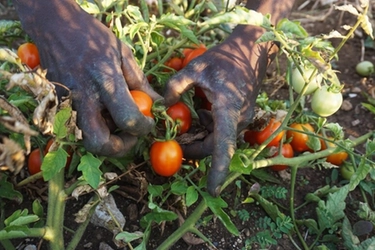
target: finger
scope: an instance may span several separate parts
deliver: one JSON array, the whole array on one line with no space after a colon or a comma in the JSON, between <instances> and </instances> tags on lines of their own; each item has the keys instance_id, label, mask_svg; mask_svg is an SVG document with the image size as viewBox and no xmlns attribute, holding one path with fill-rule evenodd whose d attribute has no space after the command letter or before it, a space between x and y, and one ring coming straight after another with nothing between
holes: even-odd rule
<instances>
[{"instance_id":1,"label":"finger","mask_svg":"<svg viewBox=\"0 0 375 250\"><path fill-rule=\"evenodd\" d=\"M212 161L210 170L208 174L207 185L208 192L215 197L219 195L221 190L221 187L225 180L228 174L230 161L235 151L236 145L237 130L237 126L239 115L239 111L233 108L231 110L231 105L217 107L214 103L213 108L213 117L215 122L214 127L214 136L213 145L214 145ZM224 104L226 102L220 102Z\"/></svg>"},{"instance_id":2,"label":"finger","mask_svg":"<svg viewBox=\"0 0 375 250\"><path fill-rule=\"evenodd\" d=\"M165 104L168 106L175 104L178 100L180 100L181 95L187 90L193 87L196 79L192 77L198 73L193 73L190 71L191 65L189 65L184 69L183 69L178 72L171 78L170 78L166 84L164 95L165 100Z\"/></svg>"},{"instance_id":3,"label":"finger","mask_svg":"<svg viewBox=\"0 0 375 250\"><path fill-rule=\"evenodd\" d=\"M123 44L121 46L121 65L122 73L130 89L140 90L146 93L154 100L163 98L156 92L153 89L148 82L146 77L136 62L130 48Z\"/></svg>"},{"instance_id":4,"label":"finger","mask_svg":"<svg viewBox=\"0 0 375 250\"><path fill-rule=\"evenodd\" d=\"M205 137L206 138L202 141L197 141L191 144L185 144L181 145L183 152L184 158L189 159L202 159L212 154L213 153L214 137L212 133Z\"/></svg>"},{"instance_id":5,"label":"finger","mask_svg":"<svg viewBox=\"0 0 375 250\"><path fill-rule=\"evenodd\" d=\"M98 101L88 98L80 98L86 101L76 101L78 124L83 133L83 142L86 149L90 152L101 155L105 156L120 157L126 154L137 142L137 138L128 134L119 136L111 134L105 119L101 115L101 108Z\"/></svg>"},{"instance_id":6,"label":"finger","mask_svg":"<svg viewBox=\"0 0 375 250\"><path fill-rule=\"evenodd\" d=\"M152 118L144 116L139 110L132 97L122 74L120 67L114 67L112 68L113 76L106 75L102 76L103 83L98 83L100 96L100 100L105 106L118 128L131 134L137 136L149 133L154 125L154 121Z\"/></svg>"}]
</instances>

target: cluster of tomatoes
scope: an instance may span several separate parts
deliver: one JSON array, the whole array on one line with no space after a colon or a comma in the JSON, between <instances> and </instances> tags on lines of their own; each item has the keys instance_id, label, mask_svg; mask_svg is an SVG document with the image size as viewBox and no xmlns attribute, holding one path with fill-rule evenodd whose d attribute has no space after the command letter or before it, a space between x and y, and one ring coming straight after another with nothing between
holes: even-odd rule
<instances>
[{"instance_id":1,"label":"cluster of tomatoes","mask_svg":"<svg viewBox=\"0 0 375 250\"><path fill-rule=\"evenodd\" d=\"M283 143L281 151L282 155L287 158L293 158L295 153L302 153L308 151L312 151L308 145L309 135L306 133L315 133L314 127L309 123L298 123L296 122L289 125L290 130L284 131L283 130L279 133L267 145L267 147L278 147L285 134L286 136L286 143ZM251 145L259 145L266 141L281 125L281 121L271 118L268 124L263 130L259 131L253 130L249 130L244 133L244 140ZM344 151L336 153L329 155L326 159L326 161L332 164L339 166L348 158L348 154ZM321 146L321 150L327 149L327 144L330 148L336 146L331 142L320 139ZM285 169L289 166L285 165L276 165L269 167L275 171L280 171ZM278 152L272 156L273 157L277 156ZM326 139L332 140L332 138L328 138Z\"/></svg>"}]
</instances>

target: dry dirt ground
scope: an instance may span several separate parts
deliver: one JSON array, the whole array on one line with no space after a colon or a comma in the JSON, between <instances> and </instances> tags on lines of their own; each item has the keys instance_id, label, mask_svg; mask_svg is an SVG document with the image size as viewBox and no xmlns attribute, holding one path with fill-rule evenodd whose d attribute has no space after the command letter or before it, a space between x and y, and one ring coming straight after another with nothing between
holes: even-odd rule
<instances>
[{"instance_id":1,"label":"dry dirt ground","mask_svg":"<svg viewBox=\"0 0 375 250\"><path fill-rule=\"evenodd\" d=\"M357 137L374 128L374 121L375 115L362 107L360 103L366 101L362 93L371 94L374 89L373 79L362 78L355 73L355 65L360 61L363 54L363 37L357 35L346 44L339 53L339 59L335 64L336 69L340 72L339 77L344 86L344 99L348 106L338 111L334 116L330 117L328 121L341 123L347 136ZM257 228L254 226L257 220L266 215L259 206L254 204L237 205L236 209L245 209L251 212L251 218L244 223L235 217L233 221L241 233L239 237L232 236L224 227L219 220L212 220L206 225L199 228L213 243L219 249L243 249L245 240L256 232ZM305 28L312 34L328 33L333 29L340 29L340 25L354 20L347 15L342 15L338 12L330 9L330 5L323 5L319 3L315 6L311 3L298 10L305 1L299 1L290 19L299 19ZM136 191L124 181L115 184L122 186L123 190L131 195L125 197L119 193L114 194L118 207L126 216L125 231L134 231L139 229L139 219L144 208L147 204L147 198L142 202L136 202L128 197L136 197ZM330 170L319 171L307 168L299 172L299 184L296 193L296 204L301 204L306 193L311 192L326 184L326 177L330 175ZM90 225L80 244L78 249L98 249L99 242L105 242L115 248L112 239L113 235L104 229ZM284 82L275 82L272 78L272 73L270 69L269 80L265 83L263 91L267 91L272 99L287 99L288 91ZM172 232L178 227L177 222L165 224L163 234L158 226L153 229L148 249L153 249L157 246ZM72 215L79 210L89 197L84 197L79 202L70 199L67 204L65 225L69 228L77 228ZM193 246L189 245L181 239L172 249L211 249L205 244ZM229 208L234 207L235 187L227 188L223 197L227 201ZM295 249L288 239L283 239L269 249ZM364 59L375 62L375 54L373 48L365 48ZM314 212L307 207L304 211L299 211L298 216L308 216ZM28 242L41 243L35 239L28 239ZM70 233L66 231L66 239L70 239ZM288 188L289 183L285 182L281 184ZM41 244L41 249L46 249L45 244ZM39 183L40 187L44 185Z\"/></svg>"}]
</instances>

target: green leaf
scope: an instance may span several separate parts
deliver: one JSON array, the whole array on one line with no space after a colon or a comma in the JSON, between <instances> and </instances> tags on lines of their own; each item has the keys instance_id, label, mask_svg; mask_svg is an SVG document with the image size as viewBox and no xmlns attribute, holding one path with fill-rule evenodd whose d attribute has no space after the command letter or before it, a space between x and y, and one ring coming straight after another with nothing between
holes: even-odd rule
<instances>
[{"instance_id":1,"label":"green leaf","mask_svg":"<svg viewBox=\"0 0 375 250\"><path fill-rule=\"evenodd\" d=\"M278 22L278 23L276 27L276 30L282 31L286 34L291 34L297 37L302 38L306 37L308 36L308 32L301 26L300 22L296 21L291 21L285 18Z\"/></svg>"},{"instance_id":2,"label":"green leaf","mask_svg":"<svg viewBox=\"0 0 375 250\"><path fill-rule=\"evenodd\" d=\"M164 189L163 188L161 185L148 185L148 193L154 196L155 197L161 196L163 192Z\"/></svg>"},{"instance_id":3,"label":"green leaf","mask_svg":"<svg viewBox=\"0 0 375 250\"><path fill-rule=\"evenodd\" d=\"M232 23L233 24L244 24L264 27L267 28L272 27L269 19L260 13L253 10L249 10L244 7L237 6L233 11L218 14L211 17L202 23L198 24L198 26L209 26Z\"/></svg>"},{"instance_id":4,"label":"green leaf","mask_svg":"<svg viewBox=\"0 0 375 250\"><path fill-rule=\"evenodd\" d=\"M120 240L126 243L128 243L135 240L142 238L145 235L142 232L138 231L132 233L128 232L124 231L126 232L121 232L115 236L116 241L117 240Z\"/></svg>"},{"instance_id":5,"label":"green leaf","mask_svg":"<svg viewBox=\"0 0 375 250\"><path fill-rule=\"evenodd\" d=\"M6 175L2 173L0 175L0 198L4 198L6 199L15 201L20 204L23 200L23 196L22 195L19 191L15 190L13 184L7 181Z\"/></svg>"},{"instance_id":6,"label":"green leaf","mask_svg":"<svg viewBox=\"0 0 375 250\"><path fill-rule=\"evenodd\" d=\"M44 157L41 168L43 175L43 177L45 181L49 181L51 179L58 173L63 169L64 169L67 161L68 154L63 148L59 147L56 151L52 151L48 152L46 156Z\"/></svg>"},{"instance_id":7,"label":"green leaf","mask_svg":"<svg viewBox=\"0 0 375 250\"><path fill-rule=\"evenodd\" d=\"M71 113L72 109L69 107L68 107L61 110L56 114L53 127L54 134L55 134L57 138L65 138L67 135L67 130L66 123L69 119L71 117Z\"/></svg>"},{"instance_id":8,"label":"green leaf","mask_svg":"<svg viewBox=\"0 0 375 250\"><path fill-rule=\"evenodd\" d=\"M144 22L139 22L141 23L137 23L130 26L128 31L129 33L130 38L133 39L134 39L135 35L143 28L147 28L148 26L148 24Z\"/></svg>"},{"instance_id":9,"label":"green leaf","mask_svg":"<svg viewBox=\"0 0 375 250\"><path fill-rule=\"evenodd\" d=\"M83 172L83 176L84 178L93 189L97 189L99 184L101 175L102 173L99 168L102 163L99 159L95 157L90 153L88 152L87 154L81 157L80 163L78 166L78 170Z\"/></svg>"},{"instance_id":10,"label":"green leaf","mask_svg":"<svg viewBox=\"0 0 375 250\"><path fill-rule=\"evenodd\" d=\"M198 193L194 186L189 186L186 192L186 206L189 207L195 203L198 199Z\"/></svg>"},{"instance_id":11,"label":"green leaf","mask_svg":"<svg viewBox=\"0 0 375 250\"><path fill-rule=\"evenodd\" d=\"M236 236L237 236L240 234L238 230L234 224L231 220L229 216L222 210L223 209L218 207L212 206L214 207L210 207L211 210L220 220L230 233Z\"/></svg>"},{"instance_id":12,"label":"green leaf","mask_svg":"<svg viewBox=\"0 0 375 250\"><path fill-rule=\"evenodd\" d=\"M38 199L37 199L33 201L32 206L33 213L39 217L43 217L44 216L44 212L43 207Z\"/></svg>"},{"instance_id":13,"label":"green leaf","mask_svg":"<svg viewBox=\"0 0 375 250\"><path fill-rule=\"evenodd\" d=\"M39 217L36 215L26 215L17 218L11 222L10 221L9 226L22 226L27 225L31 223L35 222L39 220Z\"/></svg>"},{"instance_id":14,"label":"green leaf","mask_svg":"<svg viewBox=\"0 0 375 250\"><path fill-rule=\"evenodd\" d=\"M184 195L186 192L188 187L186 181L185 181L179 180L181 181L176 181L172 183L171 187L171 191L173 194L180 195Z\"/></svg>"},{"instance_id":15,"label":"green leaf","mask_svg":"<svg viewBox=\"0 0 375 250\"><path fill-rule=\"evenodd\" d=\"M364 102L361 103L363 107L364 107L374 114L375 114L375 106L372 105L368 103L362 103Z\"/></svg>"},{"instance_id":16,"label":"green leaf","mask_svg":"<svg viewBox=\"0 0 375 250\"><path fill-rule=\"evenodd\" d=\"M159 224L164 221L172 221L178 218L177 214L171 211L163 209L159 207L156 207L153 211L142 217L141 221L140 222L141 226L144 228L150 223L155 222L158 224Z\"/></svg>"},{"instance_id":17,"label":"green leaf","mask_svg":"<svg viewBox=\"0 0 375 250\"><path fill-rule=\"evenodd\" d=\"M327 202L322 200L318 202L318 206L316 209L318 220L319 227L321 231L325 229L330 229L330 233L335 232L338 228L338 223L345 215L344 210L346 206L345 200L349 192L349 187L346 185L339 189L337 192L328 194Z\"/></svg>"}]
</instances>

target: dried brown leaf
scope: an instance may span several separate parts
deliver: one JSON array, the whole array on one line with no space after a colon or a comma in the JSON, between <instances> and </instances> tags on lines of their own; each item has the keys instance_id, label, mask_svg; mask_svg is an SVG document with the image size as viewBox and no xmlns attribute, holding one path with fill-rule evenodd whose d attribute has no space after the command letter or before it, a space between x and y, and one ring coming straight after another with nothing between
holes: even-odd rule
<instances>
[{"instance_id":1,"label":"dried brown leaf","mask_svg":"<svg viewBox=\"0 0 375 250\"><path fill-rule=\"evenodd\" d=\"M22 168L23 168L25 160L25 154L24 150L20 147L20 145L12 140L5 137L0 137L0 170L13 172L17 175Z\"/></svg>"}]
</instances>

